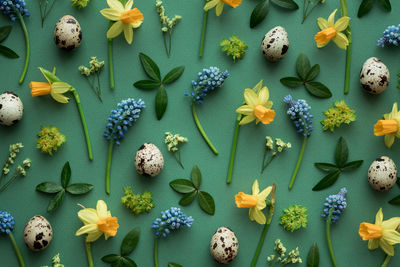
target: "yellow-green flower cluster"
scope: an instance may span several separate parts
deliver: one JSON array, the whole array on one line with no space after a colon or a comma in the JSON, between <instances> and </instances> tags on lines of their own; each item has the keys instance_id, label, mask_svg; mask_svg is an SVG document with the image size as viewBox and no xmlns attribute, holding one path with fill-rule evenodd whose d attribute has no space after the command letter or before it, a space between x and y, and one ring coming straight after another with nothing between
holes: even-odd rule
<instances>
[{"instance_id":1,"label":"yellow-green flower cluster","mask_svg":"<svg viewBox=\"0 0 400 267\"><path fill-rule=\"evenodd\" d=\"M248 47L238 36L234 35L227 39L223 38L222 42L220 44L221 48L222 46L222 51L226 53L227 56L232 56L234 61L237 59L242 59Z\"/></svg>"},{"instance_id":2,"label":"yellow-green flower cluster","mask_svg":"<svg viewBox=\"0 0 400 267\"><path fill-rule=\"evenodd\" d=\"M327 111L323 112L326 117L321 123L323 125L323 129L324 131L329 129L329 130L333 132L335 127L339 127L342 123L350 124L352 122L356 120L356 117L354 109L353 111L342 99L342 101L334 103L334 107L330 107Z\"/></svg>"},{"instance_id":3,"label":"yellow-green flower cluster","mask_svg":"<svg viewBox=\"0 0 400 267\"><path fill-rule=\"evenodd\" d=\"M173 134L169 132L166 132L165 134L166 136L164 141L167 145L168 151L174 152L178 151L181 144L184 143L188 142L188 138L182 136L178 134Z\"/></svg>"},{"instance_id":4,"label":"yellow-green flower cluster","mask_svg":"<svg viewBox=\"0 0 400 267\"><path fill-rule=\"evenodd\" d=\"M301 264L302 260L299 255L299 250L297 246L296 249L292 250L289 252L287 257L286 258L286 253L287 249L284 246L280 239L276 239L274 248L275 254L269 255L271 256L267 257L267 261L269 262L269 266L273 266L275 263L279 263L283 266L284 266L291 263L296 264L296 263Z\"/></svg>"},{"instance_id":5,"label":"yellow-green flower cluster","mask_svg":"<svg viewBox=\"0 0 400 267\"><path fill-rule=\"evenodd\" d=\"M3 175L7 175L10 171L9 167L13 164L14 164L14 160L19 152L20 152L20 149L23 148L23 144L21 143L14 143L16 144L11 144L9 147L9 156L6 162L3 167L2 173Z\"/></svg>"},{"instance_id":6,"label":"yellow-green flower cluster","mask_svg":"<svg viewBox=\"0 0 400 267\"><path fill-rule=\"evenodd\" d=\"M91 1L89 0L72 0L70 1L74 4L71 4L75 7L78 7L79 9L81 8L85 8L88 4Z\"/></svg>"},{"instance_id":7,"label":"yellow-green flower cluster","mask_svg":"<svg viewBox=\"0 0 400 267\"><path fill-rule=\"evenodd\" d=\"M28 158L27 158L23 161L23 165L18 165L16 170L20 175L25 177L26 175L26 169L30 168L31 166L31 160Z\"/></svg>"},{"instance_id":8,"label":"yellow-green flower cluster","mask_svg":"<svg viewBox=\"0 0 400 267\"><path fill-rule=\"evenodd\" d=\"M284 151L286 149L290 149L291 147L291 143L289 142L285 143L281 138L275 138L275 143L276 149L273 153L272 155L274 156L278 153L280 153ZM274 148L274 143L273 139L269 136L266 136L266 148L269 150L273 150Z\"/></svg>"},{"instance_id":9,"label":"yellow-green flower cluster","mask_svg":"<svg viewBox=\"0 0 400 267\"><path fill-rule=\"evenodd\" d=\"M66 137L62 134L59 131L59 129L53 126L46 126L48 127L41 126L41 131L36 135L38 136L37 143L37 148L40 148L43 153L47 153L52 156L52 152L57 150L65 141L66 143Z\"/></svg>"},{"instance_id":10,"label":"yellow-green flower cluster","mask_svg":"<svg viewBox=\"0 0 400 267\"><path fill-rule=\"evenodd\" d=\"M160 17L160 21L162 25L162 29L161 27L162 32L167 32L173 28L182 18L181 16L177 15L175 15L172 19L168 18L169 17L165 15L165 9L163 5L162 6L163 2L158 0L156 3L157 13L158 13Z\"/></svg>"},{"instance_id":11,"label":"yellow-green flower cluster","mask_svg":"<svg viewBox=\"0 0 400 267\"><path fill-rule=\"evenodd\" d=\"M121 199L121 203L132 211L135 215L139 215L141 213L145 212L149 213L151 209L155 207L154 202L153 204L152 192L149 192L145 191L142 195L138 194L135 194L130 186L123 187L124 191L124 195Z\"/></svg>"},{"instance_id":12,"label":"yellow-green flower cluster","mask_svg":"<svg viewBox=\"0 0 400 267\"><path fill-rule=\"evenodd\" d=\"M104 61L98 61L97 57L90 57L89 66L89 68L86 67L82 65L78 67L78 69L81 73L83 75L87 76L87 77L91 75L101 71L101 70L104 66Z\"/></svg>"},{"instance_id":13,"label":"yellow-green flower cluster","mask_svg":"<svg viewBox=\"0 0 400 267\"><path fill-rule=\"evenodd\" d=\"M53 257L52 260L53 267L66 267L62 264L61 263L60 257L59 253ZM49 267L47 266L40 266L43 267Z\"/></svg>"},{"instance_id":14,"label":"yellow-green flower cluster","mask_svg":"<svg viewBox=\"0 0 400 267\"><path fill-rule=\"evenodd\" d=\"M280 218L280 225L282 225L283 226L285 230L290 231L292 232L301 228L306 228L308 220L307 216L307 208L300 205L292 205L287 209L283 209L283 214Z\"/></svg>"}]
</instances>

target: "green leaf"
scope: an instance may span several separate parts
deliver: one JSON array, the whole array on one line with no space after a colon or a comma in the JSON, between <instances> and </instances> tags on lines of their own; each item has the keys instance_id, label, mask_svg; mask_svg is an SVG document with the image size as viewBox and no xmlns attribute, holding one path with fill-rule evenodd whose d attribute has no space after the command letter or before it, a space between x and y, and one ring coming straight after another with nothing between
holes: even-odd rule
<instances>
[{"instance_id":1,"label":"green leaf","mask_svg":"<svg viewBox=\"0 0 400 267\"><path fill-rule=\"evenodd\" d=\"M296 65L297 72L299 76L302 80L306 80L306 77L309 72L311 68L310 62L306 54L302 52L303 53L300 53L297 60Z\"/></svg>"},{"instance_id":2,"label":"green leaf","mask_svg":"<svg viewBox=\"0 0 400 267\"><path fill-rule=\"evenodd\" d=\"M374 2L374 0L363 0L358 10L358 15L356 15L360 18L368 13L369 13L373 6Z\"/></svg>"},{"instance_id":3,"label":"green leaf","mask_svg":"<svg viewBox=\"0 0 400 267\"><path fill-rule=\"evenodd\" d=\"M168 102L168 99L166 91L164 86L160 86L157 92L155 99L155 105L156 115L158 120L161 120L166 110Z\"/></svg>"},{"instance_id":4,"label":"green leaf","mask_svg":"<svg viewBox=\"0 0 400 267\"><path fill-rule=\"evenodd\" d=\"M215 211L215 205L214 200L210 194L206 192L202 191L199 191L198 193L198 197L200 206L203 210L204 211L210 215L214 215Z\"/></svg>"},{"instance_id":5,"label":"green leaf","mask_svg":"<svg viewBox=\"0 0 400 267\"><path fill-rule=\"evenodd\" d=\"M56 194L54 198L50 201L47 210L47 212L51 213L52 212L58 208L61 204L63 200L65 194L65 190L63 188L61 191Z\"/></svg>"},{"instance_id":6,"label":"green leaf","mask_svg":"<svg viewBox=\"0 0 400 267\"><path fill-rule=\"evenodd\" d=\"M196 164L192 169L191 174L191 179L193 183L196 188L200 188L199 187L202 181L202 175L200 170Z\"/></svg>"},{"instance_id":7,"label":"green leaf","mask_svg":"<svg viewBox=\"0 0 400 267\"><path fill-rule=\"evenodd\" d=\"M182 194L190 193L194 191L195 191L195 187L193 183L191 181L184 179L177 179L175 180L170 182L169 184L172 189L179 193L184 193Z\"/></svg>"},{"instance_id":8,"label":"green leaf","mask_svg":"<svg viewBox=\"0 0 400 267\"><path fill-rule=\"evenodd\" d=\"M170 262L168 262L168 267L184 267L181 265L176 263Z\"/></svg>"},{"instance_id":9,"label":"green leaf","mask_svg":"<svg viewBox=\"0 0 400 267\"><path fill-rule=\"evenodd\" d=\"M303 84L303 81L296 77L286 77L281 79L280 78L280 82L284 85L293 88L297 87Z\"/></svg>"},{"instance_id":10,"label":"green leaf","mask_svg":"<svg viewBox=\"0 0 400 267\"><path fill-rule=\"evenodd\" d=\"M58 82L63 82L55 75L56 74L48 70L41 67L39 67L39 69L42 73L51 83ZM54 70L55 72L55 69Z\"/></svg>"},{"instance_id":11,"label":"green leaf","mask_svg":"<svg viewBox=\"0 0 400 267\"><path fill-rule=\"evenodd\" d=\"M63 188L63 187L55 183L51 182L43 182L36 186L36 190L45 193L57 193L64 189Z\"/></svg>"},{"instance_id":12,"label":"green leaf","mask_svg":"<svg viewBox=\"0 0 400 267\"><path fill-rule=\"evenodd\" d=\"M197 193L197 191L193 191L193 192L185 194L181 199L179 202L179 205L186 206L192 203L195 198L195 197Z\"/></svg>"},{"instance_id":13,"label":"green leaf","mask_svg":"<svg viewBox=\"0 0 400 267\"><path fill-rule=\"evenodd\" d=\"M122 257L122 260L125 266L130 267L137 267L137 264L131 259L126 257Z\"/></svg>"},{"instance_id":14,"label":"green leaf","mask_svg":"<svg viewBox=\"0 0 400 267\"><path fill-rule=\"evenodd\" d=\"M314 163L315 167L316 167L324 171L329 171L327 172L335 171L339 169L336 165L328 163Z\"/></svg>"},{"instance_id":15,"label":"green leaf","mask_svg":"<svg viewBox=\"0 0 400 267\"><path fill-rule=\"evenodd\" d=\"M397 182L396 182L399 187L400 187L400 177L397 177Z\"/></svg>"},{"instance_id":16,"label":"green leaf","mask_svg":"<svg viewBox=\"0 0 400 267\"><path fill-rule=\"evenodd\" d=\"M155 62L148 56L143 53L140 53L139 55L142 66L144 70L149 77L150 78L156 81L161 83L161 77L159 68Z\"/></svg>"},{"instance_id":17,"label":"green leaf","mask_svg":"<svg viewBox=\"0 0 400 267\"><path fill-rule=\"evenodd\" d=\"M151 80L142 80L138 81L133 84L136 88L143 89L152 89L157 88L161 85L160 82Z\"/></svg>"},{"instance_id":18,"label":"green leaf","mask_svg":"<svg viewBox=\"0 0 400 267\"><path fill-rule=\"evenodd\" d=\"M344 138L342 137L340 137L336 146L335 153L335 161L337 165L339 168L343 168L345 165L348 159L348 149L347 144Z\"/></svg>"},{"instance_id":19,"label":"green leaf","mask_svg":"<svg viewBox=\"0 0 400 267\"><path fill-rule=\"evenodd\" d=\"M78 195L85 194L91 191L94 187L92 184L82 183L77 183L69 185L66 189L67 192L74 195Z\"/></svg>"},{"instance_id":20,"label":"green leaf","mask_svg":"<svg viewBox=\"0 0 400 267\"><path fill-rule=\"evenodd\" d=\"M319 191L329 187L335 183L339 177L340 175L340 171L338 170L333 172L332 172L327 175L320 180L313 188L312 190L315 191Z\"/></svg>"},{"instance_id":21,"label":"green leaf","mask_svg":"<svg viewBox=\"0 0 400 267\"><path fill-rule=\"evenodd\" d=\"M379 2L384 9L388 12L391 12L392 6L391 8L391 4L389 0L379 0Z\"/></svg>"},{"instance_id":22,"label":"green leaf","mask_svg":"<svg viewBox=\"0 0 400 267\"><path fill-rule=\"evenodd\" d=\"M357 160L359 161L354 161L347 163L343 166L344 167L340 169L343 171L350 171L358 168L362 165L363 161L364 160Z\"/></svg>"},{"instance_id":23,"label":"green leaf","mask_svg":"<svg viewBox=\"0 0 400 267\"><path fill-rule=\"evenodd\" d=\"M269 0L264 0L261 2L256 6L252 12L250 19L250 27L253 28L263 21L267 15L269 10Z\"/></svg>"},{"instance_id":24,"label":"green leaf","mask_svg":"<svg viewBox=\"0 0 400 267\"><path fill-rule=\"evenodd\" d=\"M124 238L121 245L121 255L124 256L129 255L136 247L139 241L140 235L140 228L138 227L136 227L127 234Z\"/></svg>"},{"instance_id":25,"label":"green leaf","mask_svg":"<svg viewBox=\"0 0 400 267\"><path fill-rule=\"evenodd\" d=\"M173 69L168 73L167 74L164 78L162 82L164 84L168 84L172 83L178 79L183 73L185 68L184 66L180 66Z\"/></svg>"},{"instance_id":26,"label":"green leaf","mask_svg":"<svg viewBox=\"0 0 400 267\"><path fill-rule=\"evenodd\" d=\"M310 249L307 258L307 267L318 267L319 265L320 256L319 255L319 250L317 244L318 243L314 243L312 247Z\"/></svg>"},{"instance_id":27,"label":"green leaf","mask_svg":"<svg viewBox=\"0 0 400 267\"><path fill-rule=\"evenodd\" d=\"M120 256L119 260L115 261L111 266L112 267L122 267L124 266L124 262L122 258Z\"/></svg>"},{"instance_id":28,"label":"green leaf","mask_svg":"<svg viewBox=\"0 0 400 267\"><path fill-rule=\"evenodd\" d=\"M14 59L19 58L19 56L16 52L11 49L5 46L1 45L0 46L0 54L1 54L9 58L13 58Z\"/></svg>"},{"instance_id":29,"label":"green leaf","mask_svg":"<svg viewBox=\"0 0 400 267\"><path fill-rule=\"evenodd\" d=\"M0 43L4 41L9 35L12 29L12 26L2 26L4 27L0 27Z\"/></svg>"},{"instance_id":30,"label":"green leaf","mask_svg":"<svg viewBox=\"0 0 400 267\"><path fill-rule=\"evenodd\" d=\"M292 0L271 0L273 3L283 8L295 10L296 10L300 7Z\"/></svg>"},{"instance_id":31,"label":"green leaf","mask_svg":"<svg viewBox=\"0 0 400 267\"><path fill-rule=\"evenodd\" d=\"M320 71L320 66L319 64L315 64L310 70L307 74L305 80L307 81L311 81L315 79L319 73Z\"/></svg>"},{"instance_id":32,"label":"green leaf","mask_svg":"<svg viewBox=\"0 0 400 267\"><path fill-rule=\"evenodd\" d=\"M323 84L319 82L306 82L305 85L308 92L313 95L320 98L330 98L332 95L331 91Z\"/></svg>"},{"instance_id":33,"label":"green leaf","mask_svg":"<svg viewBox=\"0 0 400 267\"><path fill-rule=\"evenodd\" d=\"M71 170L69 162L67 161L64 165L64 166L62 170L61 177L61 183L64 188L68 186L71 176Z\"/></svg>"},{"instance_id":34,"label":"green leaf","mask_svg":"<svg viewBox=\"0 0 400 267\"><path fill-rule=\"evenodd\" d=\"M388 203L394 205L400 205L400 195L390 200Z\"/></svg>"},{"instance_id":35,"label":"green leaf","mask_svg":"<svg viewBox=\"0 0 400 267\"><path fill-rule=\"evenodd\" d=\"M104 262L109 263L113 263L120 259L121 256L119 255L114 254L111 254L104 256L100 259Z\"/></svg>"}]
</instances>

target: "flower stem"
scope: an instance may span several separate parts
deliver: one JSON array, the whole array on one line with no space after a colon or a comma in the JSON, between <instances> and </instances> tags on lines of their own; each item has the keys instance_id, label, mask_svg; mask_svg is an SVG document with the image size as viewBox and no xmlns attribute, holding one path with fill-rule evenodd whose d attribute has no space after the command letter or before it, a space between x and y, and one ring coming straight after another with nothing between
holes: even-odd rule
<instances>
[{"instance_id":1,"label":"flower stem","mask_svg":"<svg viewBox=\"0 0 400 267\"><path fill-rule=\"evenodd\" d=\"M264 171L270 164L276 155L277 154L273 155L272 155L270 159L266 162L265 161L265 158L266 156L264 156L263 165L262 167L261 173L261 175ZM266 155L267 149L265 149L265 155ZM265 163L264 165L264 161Z\"/></svg>"},{"instance_id":2,"label":"flower stem","mask_svg":"<svg viewBox=\"0 0 400 267\"><path fill-rule=\"evenodd\" d=\"M345 32L349 42L348 46L346 50L346 58L345 75L345 79L344 94L348 94L349 93L350 79L351 56L352 48L352 35L351 28L350 24L349 24ZM348 8L346 0L340 0L341 12L342 17L344 16L348 16Z\"/></svg>"},{"instance_id":3,"label":"flower stem","mask_svg":"<svg viewBox=\"0 0 400 267\"><path fill-rule=\"evenodd\" d=\"M106 173L106 192L109 196L110 192L110 174L112 158L113 148L114 143L113 140L111 140L109 141L108 154L107 162Z\"/></svg>"},{"instance_id":4,"label":"flower stem","mask_svg":"<svg viewBox=\"0 0 400 267\"><path fill-rule=\"evenodd\" d=\"M70 91L72 92L76 101L76 102L81 119L82 124L86 141L87 145L88 155L90 160L93 160L93 157L91 143L87 128L86 122L82 109L79 95L76 89L72 87L71 87Z\"/></svg>"},{"instance_id":5,"label":"flower stem","mask_svg":"<svg viewBox=\"0 0 400 267\"><path fill-rule=\"evenodd\" d=\"M166 33L164 31L163 33L163 40L166 53L168 58L170 57L169 51L167 45L166 37Z\"/></svg>"},{"instance_id":6,"label":"flower stem","mask_svg":"<svg viewBox=\"0 0 400 267\"><path fill-rule=\"evenodd\" d=\"M206 142L212 151L215 155L218 155L218 152L207 136L202 127L198 118L196 110L195 104L193 101L192 106L192 112L194 120L198 129Z\"/></svg>"},{"instance_id":7,"label":"flower stem","mask_svg":"<svg viewBox=\"0 0 400 267\"><path fill-rule=\"evenodd\" d=\"M19 80L19 84L22 84L24 80L25 76L27 72L30 56L30 45L28 32L23 18L18 10L14 8L14 10L18 17L20 21L21 26L24 34L26 47L26 54L24 67L20 78Z\"/></svg>"},{"instance_id":8,"label":"flower stem","mask_svg":"<svg viewBox=\"0 0 400 267\"><path fill-rule=\"evenodd\" d=\"M4 191L20 174L20 172L16 171L16 173L10 178L8 182L3 185L0 189L0 192Z\"/></svg>"},{"instance_id":9,"label":"flower stem","mask_svg":"<svg viewBox=\"0 0 400 267\"><path fill-rule=\"evenodd\" d=\"M113 40L114 39L110 38L108 40L108 54L109 66L109 70L110 88L112 90L114 90L114 78L113 61ZM110 27L112 26L113 22L110 22Z\"/></svg>"},{"instance_id":10,"label":"flower stem","mask_svg":"<svg viewBox=\"0 0 400 267\"><path fill-rule=\"evenodd\" d=\"M85 247L87 256L88 266L89 267L94 267L93 259L92 256L91 247L91 243L85 241Z\"/></svg>"},{"instance_id":11,"label":"flower stem","mask_svg":"<svg viewBox=\"0 0 400 267\"><path fill-rule=\"evenodd\" d=\"M159 267L158 258L158 238L155 238L154 243L154 267Z\"/></svg>"},{"instance_id":12,"label":"flower stem","mask_svg":"<svg viewBox=\"0 0 400 267\"><path fill-rule=\"evenodd\" d=\"M292 177L289 186L289 190L291 190L293 186L294 182L300 167L304 153L306 146L308 137L306 135L303 139L302 145L299 156L295 169L292 175Z\"/></svg>"},{"instance_id":13,"label":"flower stem","mask_svg":"<svg viewBox=\"0 0 400 267\"><path fill-rule=\"evenodd\" d=\"M333 267L337 267L337 265L333 250L331 239L330 230L333 207L329 210L329 214L326 221L326 235L329 251Z\"/></svg>"},{"instance_id":14,"label":"flower stem","mask_svg":"<svg viewBox=\"0 0 400 267\"><path fill-rule=\"evenodd\" d=\"M391 258L391 256L390 255L386 255L386 257L384 261L381 266L382 267L386 267L388 264Z\"/></svg>"},{"instance_id":15,"label":"flower stem","mask_svg":"<svg viewBox=\"0 0 400 267\"><path fill-rule=\"evenodd\" d=\"M9 234L9 236L13 246L19 262L21 267L25 267L25 264L22 256L18 246L12 233L11 231Z\"/></svg>"},{"instance_id":16,"label":"flower stem","mask_svg":"<svg viewBox=\"0 0 400 267\"><path fill-rule=\"evenodd\" d=\"M306 10L304 15L303 16L302 24L304 23L306 19L312 12L315 8L321 1L322 0L317 0L312 7L309 12L307 12L309 7L310 2L308 2Z\"/></svg>"},{"instance_id":17,"label":"flower stem","mask_svg":"<svg viewBox=\"0 0 400 267\"><path fill-rule=\"evenodd\" d=\"M230 184L232 179L234 163L235 161L236 151L238 138L240 126L239 124L242 118L242 115L240 114L239 113L236 119L232 146L229 164L228 170L228 174L226 182L228 184Z\"/></svg>"},{"instance_id":18,"label":"flower stem","mask_svg":"<svg viewBox=\"0 0 400 267\"><path fill-rule=\"evenodd\" d=\"M181 160L181 155L180 151L177 151L177 153L173 153L174 156L178 163L182 168L183 170L184 168L184 167Z\"/></svg>"},{"instance_id":19,"label":"flower stem","mask_svg":"<svg viewBox=\"0 0 400 267\"><path fill-rule=\"evenodd\" d=\"M203 56L205 40L206 31L207 25L208 15L208 11L204 11L203 19L203 23L201 37L200 43L199 56L201 58ZM209 0L204 1L207 3L208 1Z\"/></svg>"},{"instance_id":20,"label":"flower stem","mask_svg":"<svg viewBox=\"0 0 400 267\"><path fill-rule=\"evenodd\" d=\"M169 32L168 30L169 38L169 45L168 56L169 58L171 54L172 44L172 30L171 28Z\"/></svg>"}]
</instances>

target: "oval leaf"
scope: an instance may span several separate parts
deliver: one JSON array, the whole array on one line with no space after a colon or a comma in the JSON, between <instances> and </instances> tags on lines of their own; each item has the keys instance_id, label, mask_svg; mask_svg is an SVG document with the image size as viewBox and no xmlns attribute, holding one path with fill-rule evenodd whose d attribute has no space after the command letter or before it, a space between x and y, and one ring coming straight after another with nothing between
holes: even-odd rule
<instances>
[{"instance_id":1,"label":"oval leaf","mask_svg":"<svg viewBox=\"0 0 400 267\"><path fill-rule=\"evenodd\" d=\"M151 80L142 80L138 81L133 84L136 88L143 89L152 89L156 88L160 86L160 82Z\"/></svg>"},{"instance_id":2,"label":"oval leaf","mask_svg":"<svg viewBox=\"0 0 400 267\"><path fill-rule=\"evenodd\" d=\"M361 4L360 5L357 16L360 18L368 13L369 13L373 6L374 2L374 0L363 0Z\"/></svg>"},{"instance_id":3,"label":"oval leaf","mask_svg":"<svg viewBox=\"0 0 400 267\"><path fill-rule=\"evenodd\" d=\"M400 195L392 199L387 203L389 203L393 205L400 205Z\"/></svg>"},{"instance_id":4,"label":"oval leaf","mask_svg":"<svg viewBox=\"0 0 400 267\"><path fill-rule=\"evenodd\" d=\"M297 72L299 76L302 80L306 80L306 77L311 68L310 62L306 54L304 53L300 53L297 60L296 65Z\"/></svg>"},{"instance_id":5,"label":"oval leaf","mask_svg":"<svg viewBox=\"0 0 400 267\"><path fill-rule=\"evenodd\" d=\"M12 59L19 58L19 55L11 49L5 46L0 45L0 54L1 54L9 58L14 58Z\"/></svg>"},{"instance_id":6,"label":"oval leaf","mask_svg":"<svg viewBox=\"0 0 400 267\"><path fill-rule=\"evenodd\" d=\"M181 265L176 263L170 262L168 262L168 267L184 267Z\"/></svg>"},{"instance_id":7,"label":"oval leaf","mask_svg":"<svg viewBox=\"0 0 400 267\"><path fill-rule=\"evenodd\" d=\"M132 230L127 234L122 242L121 247L121 255L124 256L125 256L131 253L136 247L139 241L140 233L140 228L138 227Z\"/></svg>"},{"instance_id":8,"label":"oval leaf","mask_svg":"<svg viewBox=\"0 0 400 267\"><path fill-rule=\"evenodd\" d=\"M286 77L281 79L280 78L280 82L284 85L293 88L297 87L303 84L303 81L296 77Z\"/></svg>"},{"instance_id":9,"label":"oval leaf","mask_svg":"<svg viewBox=\"0 0 400 267\"><path fill-rule=\"evenodd\" d=\"M124 266L124 262L122 258L120 256L120 259L116 261L113 263L112 263L111 267L122 267Z\"/></svg>"},{"instance_id":10,"label":"oval leaf","mask_svg":"<svg viewBox=\"0 0 400 267\"><path fill-rule=\"evenodd\" d=\"M179 66L170 71L164 78L162 82L164 84L169 84L175 81L183 74L184 70L184 66Z\"/></svg>"},{"instance_id":11,"label":"oval leaf","mask_svg":"<svg viewBox=\"0 0 400 267\"><path fill-rule=\"evenodd\" d=\"M76 195L86 194L87 193L91 191L94 187L92 184L82 183L75 183L77 184L72 184L66 188L66 191L71 194Z\"/></svg>"},{"instance_id":12,"label":"oval leaf","mask_svg":"<svg viewBox=\"0 0 400 267\"><path fill-rule=\"evenodd\" d=\"M340 171L338 170L333 172L332 172L327 175L323 178L314 186L312 190L315 191L323 190L324 189L329 187L334 184L337 180L340 174Z\"/></svg>"},{"instance_id":13,"label":"oval leaf","mask_svg":"<svg viewBox=\"0 0 400 267\"><path fill-rule=\"evenodd\" d=\"M122 257L122 260L126 267L137 267L137 264L131 259L126 257Z\"/></svg>"},{"instance_id":14,"label":"oval leaf","mask_svg":"<svg viewBox=\"0 0 400 267\"><path fill-rule=\"evenodd\" d=\"M170 182L169 184L172 189L179 193L190 193L194 191L195 191L195 187L191 181L184 179L177 179L175 180Z\"/></svg>"},{"instance_id":15,"label":"oval leaf","mask_svg":"<svg viewBox=\"0 0 400 267\"><path fill-rule=\"evenodd\" d=\"M353 161L346 164L345 164L343 168L340 169L343 171L350 171L358 168L362 165L363 161L364 160L360 160L356 161Z\"/></svg>"},{"instance_id":16,"label":"oval leaf","mask_svg":"<svg viewBox=\"0 0 400 267\"><path fill-rule=\"evenodd\" d=\"M310 249L307 258L307 267L318 267L319 265L320 256L319 255L319 250L317 244L318 243L314 243L312 247Z\"/></svg>"},{"instance_id":17,"label":"oval leaf","mask_svg":"<svg viewBox=\"0 0 400 267\"><path fill-rule=\"evenodd\" d=\"M54 198L50 201L47 210L47 212L51 213L52 212L58 208L61 204L63 200L65 194L65 190L63 188L61 191L56 194Z\"/></svg>"},{"instance_id":18,"label":"oval leaf","mask_svg":"<svg viewBox=\"0 0 400 267\"><path fill-rule=\"evenodd\" d=\"M214 201L212 197L209 193L203 191L199 191L198 193L198 197L200 206L202 209L204 211L210 215L214 215L215 211L215 205Z\"/></svg>"},{"instance_id":19,"label":"oval leaf","mask_svg":"<svg viewBox=\"0 0 400 267\"><path fill-rule=\"evenodd\" d=\"M283 8L295 10L299 8L299 6L292 0L271 0L273 3Z\"/></svg>"},{"instance_id":20,"label":"oval leaf","mask_svg":"<svg viewBox=\"0 0 400 267\"><path fill-rule=\"evenodd\" d=\"M4 27L0 27L0 43L4 41L9 35L12 29L12 26L2 26Z\"/></svg>"},{"instance_id":21,"label":"oval leaf","mask_svg":"<svg viewBox=\"0 0 400 267\"><path fill-rule=\"evenodd\" d=\"M44 182L36 186L36 190L41 192L48 193L57 193L64 189L63 188L63 187L55 183L51 182Z\"/></svg>"},{"instance_id":22,"label":"oval leaf","mask_svg":"<svg viewBox=\"0 0 400 267\"><path fill-rule=\"evenodd\" d=\"M113 254L109 254L109 255L104 256L100 259L104 262L109 263L113 263L120 259L120 255Z\"/></svg>"},{"instance_id":23,"label":"oval leaf","mask_svg":"<svg viewBox=\"0 0 400 267\"><path fill-rule=\"evenodd\" d=\"M307 74L305 80L307 81L311 81L315 79L319 73L320 71L320 66L319 64L315 64L310 70Z\"/></svg>"},{"instance_id":24,"label":"oval leaf","mask_svg":"<svg viewBox=\"0 0 400 267\"><path fill-rule=\"evenodd\" d=\"M180 205L185 206L186 206L192 203L195 198L195 197L197 193L197 191L193 191L193 192L185 194L181 199L179 202Z\"/></svg>"},{"instance_id":25,"label":"oval leaf","mask_svg":"<svg viewBox=\"0 0 400 267\"><path fill-rule=\"evenodd\" d=\"M71 170L69 162L67 161L64 165L64 166L62 170L61 177L61 183L64 188L68 186L71 176Z\"/></svg>"},{"instance_id":26,"label":"oval leaf","mask_svg":"<svg viewBox=\"0 0 400 267\"><path fill-rule=\"evenodd\" d=\"M192 169L191 174L191 179L193 183L196 188L200 188L199 187L202 181L202 175L200 170L196 164Z\"/></svg>"},{"instance_id":27,"label":"oval leaf","mask_svg":"<svg viewBox=\"0 0 400 267\"><path fill-rule=\"evenodd\" d=\"M140 53L139 55L142 66L144 70L149 77L150 78L158 82L161 82L161 77L159 68L155 62L148 56L143 53Z\"/></svg>"},{"instance_id":28,"label":"oval leaf","mask_svg":"<svg viewBox=\"0 0 400 267\"><path fill-rule=\"evenodd\" d=\"M254 9L251 15L250 20L250 27L253 28L263 21L267 15L269 10L269 0L264 0L258 4Z\"/></svg>"},{"instance_id":29,"label":"oval leaf","mask_svg":"<svg viewBox=\"0 0 400 267\"><path fill-rule=\"evenodd\" d=\"M314 163L315 167L316 167L324 171L328 171L329 172L338 170L338 167L336 165L328 163Z\"/></svg>"},{"instance_id":30,"label":"oval leaf","mask_svg":"<svg viewBox=\"0 0 400 267\"><path fill-rule=\"evenodd\" d=\"M388 12L390 12L392 8L391 9L391 4L389 0L379 0L379 2L384 9Z\"/></svg>"},{"instance_id":31,"label":"oval leaf","mask_svg":"<svg viewBox=\"0 0 400 267\"><path fill-rule=\"evenodd\" d=\"M158 90L155 99L155 106L157 119L160 120L163 116L166 110L168 102L168 99L166 91L164 87L162 85Z\"/></svg>"},{"instance_id":32,"label":"oval leaf","mask_svg":"<svg viewBox=\"0 0 400 267\"><path fill-rule=\"evenodd\" d=\"M330 98L332 95L331 91L323 84L319 82L306 82L305 85L308 92L313 95L320 98Z\"/></svg>"},{"instance_id":33,"label":"oval leaf","mask_svg":"<svg viewBox=\"0 0 400 267\"><path fill-rule=\"evenodd\" d=\"M347 144L344 138L342 137L340 137L336 146L335 153L335 161L337 165L339 168L343 168L345 165L347 161L348 157L348 149Z\"/></svg>"}]
</instances>

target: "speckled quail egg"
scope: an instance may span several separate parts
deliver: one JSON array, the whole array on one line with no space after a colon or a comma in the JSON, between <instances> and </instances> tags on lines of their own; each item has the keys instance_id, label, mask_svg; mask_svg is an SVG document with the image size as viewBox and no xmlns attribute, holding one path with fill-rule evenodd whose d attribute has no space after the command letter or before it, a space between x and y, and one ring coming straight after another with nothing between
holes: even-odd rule
<instances>
[{"instance_id":1,"label":"speckled quail egg","mask_svg":"<svg viewBox=\"0 0 400 267\"><path fill-rule=\"evenodd\" d=\"M0 124L8 126L14 125L15 124L21 120L23 116L23 104L20 98L14 93L10 91L9 91L0 95Z\"/></svg>"},{"instance_id":2,"label":"speckled quail egg","mask_svg":"<svg viewBox=\"0 0 400 267\"><path fill-rule=\"evenodd\" d=\"M276 62L285 56L289 48L289 43L288 34L284 28L280 26L277 26L266 33L262 41L261 46L261 50L266 59L272 62Z\"/></svg>"},{"instance_id":3,"label":"speckled quail egg","mask_svg":"<svg viewBox=\"0 0 400 267\"><path fill-rule=\"evenodd\" d=\"M386 90L389 84L390 80L390 74L388 69L384 63L379 59L375 57L371 57L364 63L360 73L360 82L365 91L372 94L379 94Z\"/></svg>"},{"instance_id":4,"label":"speckled quail egg","mask_svg":"<svg viewBox=\"0 0 400 267\"><path fill-rule=\"evenodd\" d=\"M386 156L381 156L372 162L368 171L368 179L370 184L372 188L378 191L385 191L390 189L396 184L397 180L397 168L393 160Z\"/></svg>"},{"instance_id":5,"label":"speckled quail egg","mask_svg":"<svg viewBox=\"0 0 400 267\"><path fill-rule=\"evenodd\" d=\"M151 143L144 143L139 149L136 154L135 159L135 165L136 169L139 174L153 177L158 175L162 170L164 166L164 159L162 154L158 147Z\"/></svg>"},{"instance_id":6,"label":"speckled quail egg","mask_svg":"<svg viewBox=\"0 0 400 267\"><path fill-rule=\"evenodd\" d=\"M81 43L82 39L82 31L79 23L73 16L69 15L65 15L58 21L55 27L54 32L54 40L56 44L59 48L64 49L69 51L79 47Z\"/></svg>"},{"instance_id":7,"label":"speckled quail egg","mask_svg":"<svg viewBox=\"0 0 400 267\"><path fill-rule=\"evenodd\" d=\"M224 226L217 229L212 238L210 242L210 252L213 258L218 262L222 264L227 264L234 260L237 256L239 247L238 240L235 234L232 230Z\"/></svg>"},{"instance_id":8,"label":"speckled quail egg","mask_svg":"<svg viewBox=\"0 0 400 267\"><path fill-rule=\"evenodd\" d=\"M34 216L29 220L24 229L24 241L28 248L34 251L39 251L43 250L48 247L53 237L53 233L52 228L49 222L42 216Z\"/></svg>"}]
</instances>

